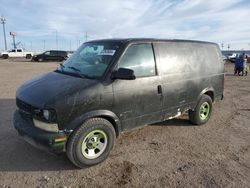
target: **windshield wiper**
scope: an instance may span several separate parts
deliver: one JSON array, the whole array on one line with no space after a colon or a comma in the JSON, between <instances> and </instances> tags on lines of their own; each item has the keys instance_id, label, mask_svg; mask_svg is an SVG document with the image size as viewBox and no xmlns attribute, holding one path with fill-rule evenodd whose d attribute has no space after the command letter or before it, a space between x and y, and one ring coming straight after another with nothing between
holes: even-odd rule
<instances>
[{"instance_id":1,"label":"windshield wiper","mask_svg":"<svg viewBox=\"0 0 250 188\"><path fill-rule=\"evenodd\" d=\"M67 68L71 69L80 73L81 72L80 69L77 68L72 66L71 66L67 67Z\"/></svg>"},{"instance_id":2,"label":"windshield wiper","mask_svg":"<svg viewBox=\"0 0 250 188\"><path fill-rule=\"evenodd\" d=\"M77 74L77 75L82 78L94 78L87 75L82 74L80 69L77 68L72 66L68 66L70 67L66 67L73 70L78 73Z\"/></svg>"}]
</instances>

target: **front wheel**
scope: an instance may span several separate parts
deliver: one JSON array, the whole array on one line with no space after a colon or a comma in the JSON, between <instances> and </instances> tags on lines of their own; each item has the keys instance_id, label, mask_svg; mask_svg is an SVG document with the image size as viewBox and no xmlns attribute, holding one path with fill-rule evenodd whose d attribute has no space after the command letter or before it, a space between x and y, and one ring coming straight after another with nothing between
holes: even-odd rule
<instances>
[{"instance_id":1,"label":"front wheel","mask_svg":"<svg viewBox=\"0 0 250 188\"><path fill-rule=\"evenodd\" d=\"M97 164L105 160L108 156L113 147L115 138L115 131L112 124L108 120L101 118L92 118L83 123L69 138L66 151L68 157L72 163L81 168Z\"/></svg>"},{"instance_id":2,"label":"front wheel","mask_svg":"<svg viewBox=\"0 0 250 188\"><path fill-rule=\"evenodd\" d=\"M8 54L4 54L2 55L3 59L8 59L9 57L9 55Z\"/></svg>"},{"instance_id":3,"label":"front wheel","mask_svg":"<svg viewBox=\"0 0 250 188\"><path fill-rule=\"evenodd\" d=\"M205 124L209 119L211 115L212 111L212 98L207 95L203 95L197 105L194 110L189 110L189 118L192 123L198 125Z\"/></svg>"}]
</instances>

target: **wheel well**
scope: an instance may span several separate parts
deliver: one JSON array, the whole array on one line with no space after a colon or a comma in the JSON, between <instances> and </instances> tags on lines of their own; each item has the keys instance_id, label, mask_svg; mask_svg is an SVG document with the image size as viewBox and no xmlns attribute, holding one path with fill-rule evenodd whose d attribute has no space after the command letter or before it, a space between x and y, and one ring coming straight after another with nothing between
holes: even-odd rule
<instances>
[{"instance_id":1,"label":"wheel well","mask_svg":"<svg viewBox=\"0 0 250 188\"><path fill-rule=\"evenodd\" d=\"M2 57L4 58L8 58L10 56L7 54L3 54Z\"/></svg>"},{"instance_id":2,"label":"wheel well","mask_svg":"<svg viewBox=\"0 0 250 188\"><path fill-rule=\"evenodd\" d=\"M117 138L118 137L120 132L117 125L115 121L112 117L106 116L99 116L97 117L103 118L109 121L113 126L115 130L116 134Z\"/></svg>"},{"instance_id":3,"label":"wheel well","mask_svg":"<svg viewBox=\"0 0 250 188\"><path fill-rule=\"evenodd\" d=\"M214 93L212 91L208 91L203 94L205 94L209 96L212 100L213 102L214 100Z\"/></svg>"}]
</instances>

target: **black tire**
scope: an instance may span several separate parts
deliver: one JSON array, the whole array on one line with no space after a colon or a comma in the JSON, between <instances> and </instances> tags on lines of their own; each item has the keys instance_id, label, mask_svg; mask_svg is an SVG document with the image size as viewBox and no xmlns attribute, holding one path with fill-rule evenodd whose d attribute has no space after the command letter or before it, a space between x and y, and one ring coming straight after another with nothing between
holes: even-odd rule
<instances>
[{"instance_id":1,"label":"black tire","mask_svg":"<svg viewBox=\"0 0 250 188\"><path fill-rule=\"evenodd\" d=\"M4 54L2 55L3 59L8 59L9 57L9 55L8 54Z\"/></svg>"},{"instance_id":2,"label":"black tire","mask_svg":"<svg viewBox=\"0 0 250 188\"><path fill-rule=\"evenodd\" d=\"M32 55L30 54L26 54L26 59L31 59Z\"/></svg>"},{"instance_id":3,"label":"black tire","mask_svg":"<svg viewBox=\"0 0 250 188\"><path fill-rule=\"evenodd\" d=\"M83 167L95 165L105 160L109 155L113 147L116 134L113 126L108 120L101 118L93 118L86 121L76 130L71 134L68 140L66 150L67 155L71 162L80 168L85 168ZM101 131L105 133L107 137L106 138L106 145L102 153L98 157L91 159L88 158L84 156L82 149L83 143L84 145L84 140L89 140L91 139L86 137L93 132L96 131ZM95 148L94 151L96 150Z\"/></svg>"},{"instance_id":4,"label":"black tire","mask_svg":"<svg viewBox=\"0 0 250 188\"><path fill-rule=\"evenodd\" d=\"M194 110L189 110L189 119L191 122L192 123L196 125L201 125L206 123L209 119L211 115L212 111L212 100L210 96L204 94L199 101ZM208 111L209 112L203 113L202 112L203 116L201 116L201 111L202 106L204 107L208 106Z\"/></svg>"},{"instance_id":5,"label":"black tire","mask_svg":"<svg viewBox=\"0 0 250 188\"><path fill-rule=\"evenodd\" d=\"M38 62L42 62L44 60L42 58L38 58Z\"/></svg>"}]
</instances>

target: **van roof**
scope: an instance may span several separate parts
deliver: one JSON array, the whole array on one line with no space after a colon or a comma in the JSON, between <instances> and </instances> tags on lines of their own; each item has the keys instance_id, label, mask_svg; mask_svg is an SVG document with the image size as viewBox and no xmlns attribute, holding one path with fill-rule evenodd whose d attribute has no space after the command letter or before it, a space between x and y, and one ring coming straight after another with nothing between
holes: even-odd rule
<instances>
[{"instance_id":1,"label":"van roof","mask_svg":"<svg viewBox=\"0 0 250 188\"><path fill-rule=\"evenodd\" d=\"M109 38L111 39L101 39L89 41L87 42L103 42L108 41L113 42L111 41L116 42L120 42L124 43L131 42L144 42L142 41L147 42L182 42L199 43L203 43L214 44L218 45L216 43L204 41L193 40L179 39L165 39L149 38L113 38L115 39Z\"/></svg>"}]
</instances>

